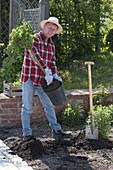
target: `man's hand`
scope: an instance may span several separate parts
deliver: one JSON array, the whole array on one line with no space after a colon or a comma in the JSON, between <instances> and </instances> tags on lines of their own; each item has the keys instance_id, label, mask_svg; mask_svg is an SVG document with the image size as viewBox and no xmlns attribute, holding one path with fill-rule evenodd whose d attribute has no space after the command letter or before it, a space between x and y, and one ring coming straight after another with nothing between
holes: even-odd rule
<instances>
[{"instance_id":1,"label":"man's hand","mask_svg":"<svg viewBox=\"0 0 113 170\"><path fill-rule=\"evenodd\" d=\"M47 85L51 84L53 80L53 78L52 73L50 68L49 70L48 66L45 70L46 76L45 74L45 79L47 83Z\"/></svg>"},{"instance_id":2,"label":"man's hand","mask_svg":"<svg viewBox=\"0 0 113 170\"><path fill-rule=\"evenodd\" d=\"M61 82L62 82L62 78L60 77L55 73L54 75L53 73L53 78Z\"/></svg>"},{"instance_id":3,"label":"man's hand","mask_svg":"<svg viewBox=\"0 0 113 170\"><path fill-rule=\"evenodd\" d=\"M46 66L45 73L48 74L52 75L51 69L50 69L47 67Z\"/></svg>"}]
</instances>

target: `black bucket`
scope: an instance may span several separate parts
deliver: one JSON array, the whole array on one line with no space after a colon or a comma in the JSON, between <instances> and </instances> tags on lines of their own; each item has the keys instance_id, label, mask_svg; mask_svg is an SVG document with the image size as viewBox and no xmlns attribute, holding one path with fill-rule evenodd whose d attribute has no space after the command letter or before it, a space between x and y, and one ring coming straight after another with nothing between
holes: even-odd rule
<instances>
[{"instance_id":1,"label":"black bucket","mask_svg":"<svg viewBox=\"0 0 113 170\"><path fill-rule=\"evenodd\" d=\"M55 105L60 105L65 104L63 103L67 101L66 95L65 97L65 92L64 91L62 82L59 81L55 79L53 79L53 82L49 85L44 85L43 88L46 93L49 97L51 101L53 104L53 105L57 106Z\"/></svg>"}]
</instances>

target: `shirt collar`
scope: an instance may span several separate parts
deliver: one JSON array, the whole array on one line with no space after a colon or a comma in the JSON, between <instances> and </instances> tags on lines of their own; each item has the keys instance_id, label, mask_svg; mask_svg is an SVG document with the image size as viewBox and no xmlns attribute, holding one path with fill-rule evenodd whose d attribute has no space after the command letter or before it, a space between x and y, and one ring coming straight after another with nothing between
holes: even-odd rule
<instances>
[{"instance_id":1,"label":"shirt collar","mask_svg":"<svg viewBox=\"0 0 113 170\"><path fill-rule=\"evenodd\" d=\"M46 38L43 32L41 30L40 33L42 40L46 41L45 40ZM51 42L51 38L50 39L49 37L48 42Z\"/></svg>"}]
</instances>

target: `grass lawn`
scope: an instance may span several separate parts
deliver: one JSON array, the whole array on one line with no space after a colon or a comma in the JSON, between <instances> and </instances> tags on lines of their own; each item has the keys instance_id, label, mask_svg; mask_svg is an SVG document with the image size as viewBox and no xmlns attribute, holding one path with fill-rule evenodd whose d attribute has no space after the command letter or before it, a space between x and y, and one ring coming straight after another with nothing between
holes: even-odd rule
<instances>
[{"instance_id":1,"label":"grass lawn","mask_svg":"<svg viewBox=\"0 0 113 170\"><path fill-rule=\"evenodd\" d=\"M107 88L108 87L113 87L113 54L99 54L101 55L89 57L91 58L89 59L84 59L81 61L75 61L74 63L70 64L69 63L69 67L65 67L65 68L61 70L60 74L63 80L64 89L86 89L89 87L88 82L88 66L84 64L87 61L93 61L94 63L95 64L91 66L92 76L92 86L93 88L97 88L97 87L102 85L103 86Z\"/></svg>"}]
</instances>

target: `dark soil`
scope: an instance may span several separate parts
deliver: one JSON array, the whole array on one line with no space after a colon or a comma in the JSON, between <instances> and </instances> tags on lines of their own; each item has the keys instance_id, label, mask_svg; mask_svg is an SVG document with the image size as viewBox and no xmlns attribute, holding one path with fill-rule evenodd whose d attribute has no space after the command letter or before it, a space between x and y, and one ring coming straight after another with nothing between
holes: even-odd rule
<instances>
[{"instance_id":1,"label":"dark soil","mask_svg":"<svg viewBox=\"0 0 113 170\"><path fill-rule=\"evenodd\" d=\"M36 125L32 125L32 129L36 138L36 140L27 140L23 141L21 135L21 127L5 128L1 128L0 138L4 141L4 143L8 145L13 152L12 153L12 154L16 154L22 158L35 170L113 170L113 143L111 132L109 139L104 139L100 138L97 140L86 140L85 137L85 132L84 128L78 127L78 129L70 130L71 135L70 139L56 139L52 138L52 135L51 130L47 125L43 124L41 124L37 126ZM65 127L65 131L69 131L66 129Z\"/></svg>"}]
</instances>

